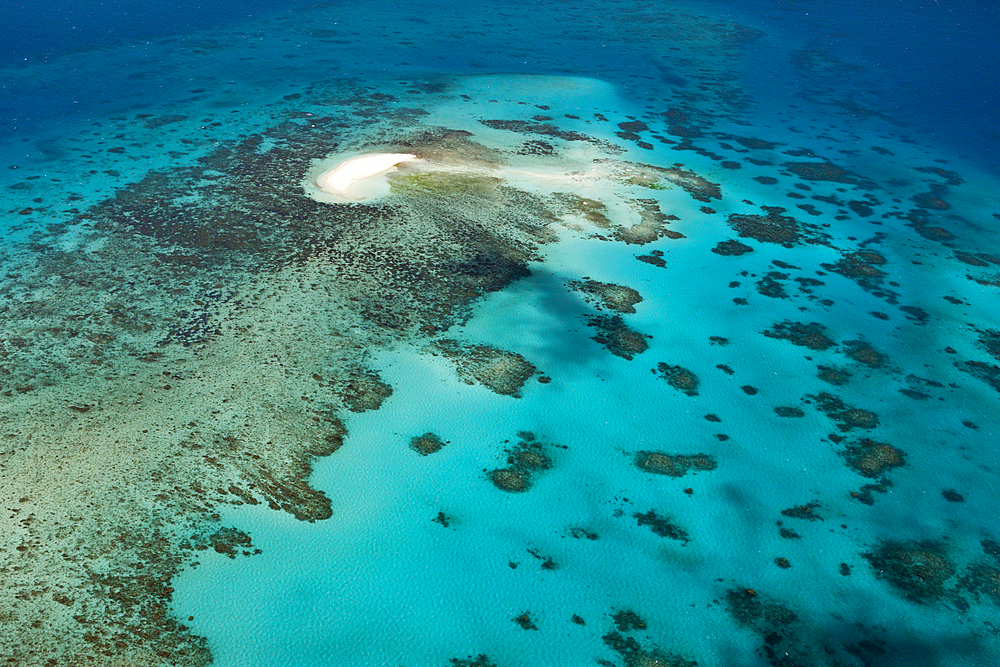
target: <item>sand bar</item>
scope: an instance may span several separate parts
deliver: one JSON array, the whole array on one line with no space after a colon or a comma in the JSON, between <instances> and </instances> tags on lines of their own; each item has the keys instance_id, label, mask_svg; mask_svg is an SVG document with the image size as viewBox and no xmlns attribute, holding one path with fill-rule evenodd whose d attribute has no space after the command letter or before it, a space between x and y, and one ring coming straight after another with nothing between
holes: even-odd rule
<instances>
[{"instance_id":1,"label":"sand bar","mask_svg":"<svg viewBox=\"0 0 1000 667\"><path fill-rule=\"evenodd\" d=\"M362 156L346 160L332 170L323 173L317 179L317 185L324 191L346 197L351 186L358 181L366 179L386 172L394 168L398 164L416 158L414 154L396 153L388 153Z\"/></svg>"}]
</instances>

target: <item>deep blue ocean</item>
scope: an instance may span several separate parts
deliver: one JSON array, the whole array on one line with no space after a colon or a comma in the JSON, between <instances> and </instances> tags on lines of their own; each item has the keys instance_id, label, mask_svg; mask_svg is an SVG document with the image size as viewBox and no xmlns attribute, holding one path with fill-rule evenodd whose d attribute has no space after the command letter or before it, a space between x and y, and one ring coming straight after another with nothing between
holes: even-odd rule
<instances>
[{"instance_id":1,"label":"deep blue ocean","mask_svg":"<svg viewBox=\"0 0 1000 667\"><path fill-rule=\"evenodd\" d=\"M429 666L522 667L543 665L684 666L986 667L1000 664L1000 126L1000 4L939 0L714 0L355 3L334 0L30 2L0 0L0 492L0 657L15 665Z\"/></svg>"}]
</instances>

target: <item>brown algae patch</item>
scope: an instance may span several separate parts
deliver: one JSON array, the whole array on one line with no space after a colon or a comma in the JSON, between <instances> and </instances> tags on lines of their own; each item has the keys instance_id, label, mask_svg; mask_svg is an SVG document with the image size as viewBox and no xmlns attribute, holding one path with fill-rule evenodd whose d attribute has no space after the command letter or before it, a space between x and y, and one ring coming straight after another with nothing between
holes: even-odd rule
<instances>
[{"instance_id":1,"label":"brown algae patch","mask_svg":"<svg viewBox=\"0 0 1000 667\"><path fill-rule=\"evenodd\" d=\"M684 455L680 454L668 454L664 452L640 451L635 454L635 465L646 472L673 477L681 477L689 472L706 471L714 470L717 466L717 462L711 455L705 454Z\"/></svg>"},{"instance_id":2,"label":"brown algae patch","mask_svg":"<svg viewBox=\"0 0 1000 667\"><path fill-rule=\"evenodd\" d=\"M642 301L642 297L635 289L612 283L605 283L593 280L584 280L582 281L570 281L568 284L570 288L583 294L586 301L590 302L595 298L605 307L616 312L629 314L636 313L634 305Z\"/></svg>"},{"instance_id":3,"label":"brown algae patch","mask_svg":"<svg viewBox=\"0 0 1000 667\"><path fill-rule=\"evenodd\" d=\"M460 379L467 384L480 384L499 394L518 397L526 381L536 373L536 367L519 354L498 349L490 346L462 344L456 340L438 340L432 345L432 349L450 359L456 366L456 371Z\"/></svg>"}]
</instances>

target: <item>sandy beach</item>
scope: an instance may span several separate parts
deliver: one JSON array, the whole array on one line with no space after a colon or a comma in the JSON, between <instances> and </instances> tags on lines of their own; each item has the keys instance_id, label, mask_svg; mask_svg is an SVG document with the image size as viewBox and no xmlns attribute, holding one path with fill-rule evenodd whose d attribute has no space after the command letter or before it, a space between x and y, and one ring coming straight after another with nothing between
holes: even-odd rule
<instances>
[{"instance_id":1,"label":"sandy beach","mask_svg":"<svg viewBox=\"0 0 1000 667\"><path fill-rule=\"evenodd\" d=\"M317 184L322 191L347 199L366 199L373 195L370 187L365 189L366 184L371 186L370 180L389 173L399 164L416 158L414 154L398 153L381 153L350 158L331 170L323 173L317 178Z\"/></svg>"}]
</instances>

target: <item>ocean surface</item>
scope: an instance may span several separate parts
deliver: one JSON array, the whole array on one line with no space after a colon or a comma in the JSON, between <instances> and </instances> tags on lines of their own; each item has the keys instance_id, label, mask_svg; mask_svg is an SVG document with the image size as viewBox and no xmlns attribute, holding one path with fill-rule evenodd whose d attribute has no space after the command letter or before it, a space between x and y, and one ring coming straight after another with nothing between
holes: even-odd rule
<instances>
[{"instance_id":1,"label":"ocean surface","mask_svg":"<svg viewBox=\"0 0 1000 667\"><path fill-rule=\"evenodd\" d=\"M1000 65L1000 7L977 2L756 0L425 3L296 1L151 3L146 0L32 3L4 0L0 33L0 463L0 656L17 665L421 666L986 666L1000 664ZM323 175L353 159L381 153L413 157L340 191L324 190Z\"/></svg>"}]
</instances>

